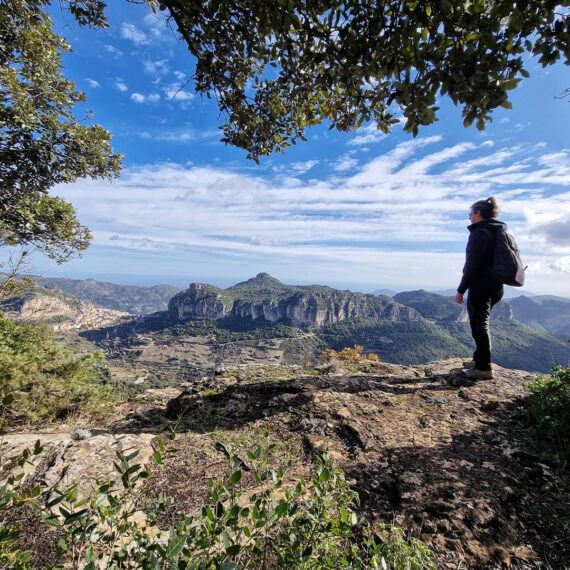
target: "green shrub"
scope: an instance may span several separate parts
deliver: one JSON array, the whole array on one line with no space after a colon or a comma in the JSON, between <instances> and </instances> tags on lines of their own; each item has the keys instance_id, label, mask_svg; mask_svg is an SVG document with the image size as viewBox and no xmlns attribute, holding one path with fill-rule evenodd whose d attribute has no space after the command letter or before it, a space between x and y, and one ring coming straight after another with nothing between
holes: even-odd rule
<instances>
[{"instance_id":1,"label":"green shrub","mask_svg":"<svg viewBox=\"0 0 570 570\"><path fill-rule=\"evenodd\" d=\"M562 462L567 462L570 458L570 367L554 366L550 376L541 376L527 386L531 394L528 410L528 417L539 440L545 441L552 445L555 453Z\"/></svg>"},{"instance_id":2,"label":"green shrub","mask_svg":"<svg viewBox=\"0 0 570 570\"><path fill-rule=\"evenodd\" d=\"M9 424L13 426L21 423L43 421L66 417L70 414L79 413L102 414L108 407L108 403L113 399L111 386L100 383L102 373L100 367L102 356L99 352L78 356L54 341L52 331L42 326L26 323L16 323L0 313L0 429ZM7 407L8 402L12 405Z\"/></svg>"},{"instance_id":3,"label":"green shrub","mask_svg":"<svg viewBox=\"0 0 570 570\"><path fill-rule=\"evenodd\" d=\"M163 493L155 505L136 517L149 468L136 462L137 451L122 449L119 440L116 465L118 481L98 481L91 497L80 498L75 487L64 491L34 488L21 493L16 486L8 500L0 504L0 524L4 523L2 509L27 505L42 511L45 524L58 528L60 561L66 566L91 570L102 567L113 569L191 568L197 570L218 570L270 568L321 570L344 568L367 569L420 570L435 569L432 555L425 545L416 540L406 541L401 530L386 526L376 533L359 522L355 510L359 498L350 488L341 470L326 456L317 459L315 470L308 481L299 480L288 485L284 479L284 469L270 466L271 445L265 449L258 447L247 454L250 471L244 478L243 461L226 477L210 481L210 499L194 517L186 517L166 531L158 528L157 515L169 500ZM23 560L20 565L15 563L10 567L24 570L31 555L15 548L17 528L2 534L0 525L0 551ZM154 457L155 463L162 464L165 447L160 438ZM250 494L252 479L257 483L255 494Z\"/></svg>"}]
</instances>

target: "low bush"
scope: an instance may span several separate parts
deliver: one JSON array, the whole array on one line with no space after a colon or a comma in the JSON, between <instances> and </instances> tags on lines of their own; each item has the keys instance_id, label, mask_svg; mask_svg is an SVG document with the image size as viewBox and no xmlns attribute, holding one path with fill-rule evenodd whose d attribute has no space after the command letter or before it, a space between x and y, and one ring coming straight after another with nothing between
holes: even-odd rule
<instances>
[{"instance_id":1,"label":"low bush","mask_svg":"<svg viewBox=\"0 0 570 570\"><path fill-rule=\"evenodd\" d=\"M419 540L406 540L401 530L383 524L374 529L359 522L355 509L359 498L349 486L342 472L326 455L317 459L314 471L308 481L285 482L283 468L270 466L271 447L257 447L247 454L250 472L244 477L242 460L226 477L210 481L210 499L194 517L187 516L168 530L158 528L157 515L169 500L161 493L156 505L140 515L138 496L144 492L144 480L149 474L149 468L136 462L137 452L121 448L119 441L116 460L117 481L97 482L92 496L81 498L75 487L62 491L37 487L21 490L19 481L13 477L0 488L0 562L16 570L28 570L32 554L26 551L18 529L5 524L6 510L26 505L42 512L44 523L57 529L59 560L64 566L92 570L99 568L120 569L190 568L198 570L218 570L272 568L335 570L339 568L411 570L435 570L433 555ZM153 459L160 465L166 450L160 439ZM251 483L255 481L255 492L251 494Z\"/></svg>"},{"instance_id":2,"label":"low bush","mask_svg":"<svg viewBox=\"0 0 570 570\"><path fill-rule=\"evenodd\" d=\"M0 429L9 425L59 419L75 413L102 414L109 409L108 403L113 400L113 388L102 383L104 378L101 353L97 352L86 355L75 355L68 349L55 342L52 332L45 327L27 323L17 323L0 314Z\"/></svg>"},{"instance_id":3,"label":"low bush","mask_svg":"<svg viewBox=\"0 0 570 570\"><path fill-rule=\"evenodd\" d=\"M538 440L548 443L552 448L556 456L563 464L567 464L570 459L570 367L554 366L550 376L541 376L527 386L531 394L528 409L528 417Z\"/></svg>"},{"instance_id":4,"label":"low bush","mask_svg":"<svg viewBox=\"0 0 570 570\"><path fill-rule=\"evenodd\" d=\"M355 345L352 347L345 347L338 351L331 348L325 349L319 356L319 360L322 362L329 362L337 360L342 362L351 363L358 363L367 360L378 362L380 360L377 354L371 353L365 354L364 349L362 345Z\"/></svg>"}]
</instances>

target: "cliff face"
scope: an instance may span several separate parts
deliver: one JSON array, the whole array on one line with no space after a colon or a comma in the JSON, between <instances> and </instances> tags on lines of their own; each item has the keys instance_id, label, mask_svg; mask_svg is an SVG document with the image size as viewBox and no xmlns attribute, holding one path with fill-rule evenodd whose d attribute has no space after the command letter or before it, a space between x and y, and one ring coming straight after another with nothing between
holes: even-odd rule
<instances>
[{"instance_id":1,"label":"cliff face","mask_svg":"<svg viewBox=\"0 0 570 570\"><path fill-rule=\"evenodd\" d=\"M171 299L168 309L170 316L180 319L217 319L230 316L242 318L264 319L270 322L285 320L295 325L309 325L319 327L329 324L334 324L352 317L369 317L397 322L405 322L423 319L415 309L401 305L390 298L338 290L320 286L287 286L266 274L260 274L253 279L226 289L219 289L209 285L192 283L187 290L178 294Z\"/></svg>"}]
</instances>

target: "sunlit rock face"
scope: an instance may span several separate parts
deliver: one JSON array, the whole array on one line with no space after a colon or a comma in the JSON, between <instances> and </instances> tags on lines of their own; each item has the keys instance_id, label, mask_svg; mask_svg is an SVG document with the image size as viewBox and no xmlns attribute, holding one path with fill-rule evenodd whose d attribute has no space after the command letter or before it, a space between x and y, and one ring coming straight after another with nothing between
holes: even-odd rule
<instances>
[{"instance_id":1,"label":"sunlit rock face","mask_svg":"<svg viewBox=\"0 0 570 570\"><path fill-rule=\"evenodd\" d=\"M240 318L263 319L270 322L286 321L296 325L305 325L320 327L356 317L369 317L397 322L422 320L421 315L413 308L404 306L387 297L338 290L321 286L288 286L266 274L260 274L254 278L226 289L220 289L207 284L191 283L188 289L174 296L170 301L168 310L171 317L182 319L217 319L230 316Z\"/></svg>"}]
</instances>

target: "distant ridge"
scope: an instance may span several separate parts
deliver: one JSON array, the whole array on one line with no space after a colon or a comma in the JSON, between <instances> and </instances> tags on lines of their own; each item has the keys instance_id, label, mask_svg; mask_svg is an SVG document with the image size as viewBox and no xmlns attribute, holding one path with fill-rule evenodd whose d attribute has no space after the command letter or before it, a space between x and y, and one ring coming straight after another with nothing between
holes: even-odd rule
<instances>
[{"instance_id":1,"label":"distant ridge","mask_svg":"<svg viewBox=\"0 0 570 570\"><path fill-rule=\"evenodd\" d=\"M171 318L202 320L232 317L263 319L270 322L286 321L296 326L306 325L318 327L339 322L351 318L366 317L381 320L406 322L423 319L412 307L405 307L386 296L379 296L336 289L321 285L287 285L265 273L260 273L253 278L224 289L207 284L192 283L187 290L176 294L169 303L168 311Z\"/></svg>"},{"instance_id":2,"label":"distant ridge","mask_svg":"<svg viewBox=\"0 0 570 570\"><path fill-rule=\"evenodd\" d=\"M132 285L123 285L90 279L83 280L66 278L52 278L40 277L31 275L30 278L36 283L45 287L60 290L77 298L107 308L134 314L147 314L166 309L169 299L182 289L168 285L156 285L148 287Z\"/></svg>"}]
</instances>

